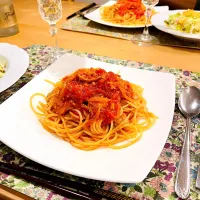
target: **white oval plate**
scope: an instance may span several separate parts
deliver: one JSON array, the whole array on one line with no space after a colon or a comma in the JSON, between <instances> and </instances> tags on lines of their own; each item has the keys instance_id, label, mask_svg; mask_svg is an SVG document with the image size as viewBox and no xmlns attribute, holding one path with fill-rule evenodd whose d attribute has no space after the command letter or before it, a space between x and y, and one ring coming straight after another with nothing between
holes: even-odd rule
<instances>
[{"instance_id":1,"label":"white oval plate","mask_svg":"<svg viewBox=\"0 0 200 200\"><path fill-rule=\"evenodd\" d=\"M116 3L116 1L108 1L108 2L104 4L99 8L85 15L84 16L92 21L105 25L110 26L124 28L140 28L144 27L144 24L140 25L122 25L118 24L105 21L101 19L100 8L107 6L110 6ZM167 6L156 6L155 9L157 12L165 12L169 10L169 7Z\"/></svg>"},{"instance_id":2,"label":"white oval plate","mask_svg":"<svg viewBox=\"0 0 200 200\"><path fill-rule=\"evenodd\" d=\"M71 54L65 54L59 59L33 79L21 89L0 105L0 120L1 124L0 141L21 154L43 165L60 171L78 176L99 180L126 183L132 183L141 182L148 174L154 165L164 146L171 128L174 111L175 99L175 79L174 75L167 73L149 71L136 69L103 62ZM144 88L144 97L147 101L147 105L150 111L156 114L158 118L152 128L144 132L141 140L129 147L123 149L115 150L108 148L100 148L93 151L83 151L75 148L67 142L51 134L44 129L30 107L30 99L31 95L37 92L48 94L52 89L52 85L45 82L44 80L47 79L55 82L80 68L89 68L92 67L100 67L108 71L112 71L120 74L123 79L139 85ZM33 104L37 103L37 99Z\"/></svg>"},{"instance_id":3,"label":"white oval plate","mask_svg":"<svg viewBox=\"0 0 200 200\"><path fill-rule=\"evenodd\" d=\"M15 83L26 71L29 65L29 55L22 49L14 45L13 45L6 43L0 43L0 55L2 55L6 57L8 61L7 69L5 75L1 78L0 79L0 92L4 91L5 90Z\"/></svg>"},{"instance_id":4,"label":"white oval plate","mask_svg":"<svg viewBox=\"0 0 200 200\"><path fill-rule=\"evenodd\" d=\"M163 22L169 18L169 15L174 14L176 13L186 11L184 10L174 10L172 11L165 12L154 14L156 15L152 16L151 22L153 26L154 26L158 29L162 31L170 34L180 38L183 39L194 41L200 41L200 34L193 34L185 33L180 31L174 30L167 26L167 25Z\"/></svg>"}]
</instances>

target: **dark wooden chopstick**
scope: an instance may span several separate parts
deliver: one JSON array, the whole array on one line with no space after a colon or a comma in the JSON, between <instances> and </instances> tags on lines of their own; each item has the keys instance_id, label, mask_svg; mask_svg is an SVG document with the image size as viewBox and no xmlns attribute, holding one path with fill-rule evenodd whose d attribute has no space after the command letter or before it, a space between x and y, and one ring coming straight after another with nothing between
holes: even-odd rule
<instances>
[{"instance_id":1,"label":"dark wooden chopstick","mask_svg":"<svg viewBox=\"0 0 200 200\"><path fill-rule=\"evenodd\" d=\"M69 19L77 15L78 13L83 12L97 5L96 3L92 3L90 4L76 12L72 14L65 18L68 19Z\"/></svg>"},{"instance_id":2,"label":"dark wooden chopstick","mask_svg":"<svg viewBox=\"0 0 200 200\"><path fill-rule=\"evenodd\" d=\"M30 169L24 167L20 167L16 165L0 162L0 171L18 176L28 181L33 182L42 186L50 189L57 193L67 197L70 197L78 199L91 200L103 200L101 199L108 200L128 200L133 199L123 195L112 192L105 190L93 187L93 186L83 184L78 182L72 181L62 178L48 174L43 172Z\"/></svg>"}]
</instances>

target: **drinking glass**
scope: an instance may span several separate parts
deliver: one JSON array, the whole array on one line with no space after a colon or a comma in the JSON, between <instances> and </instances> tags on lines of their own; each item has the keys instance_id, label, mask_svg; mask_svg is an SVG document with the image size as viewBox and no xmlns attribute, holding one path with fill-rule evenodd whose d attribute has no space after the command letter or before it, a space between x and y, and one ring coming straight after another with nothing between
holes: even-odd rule
<instances>
[{"instance_id":1,"label":"drinking glass","mask_svg":"<svg viewBox=\"0 0 200 200\"><path fill-rule=\"evenodd\" d=\"M152 11L154 6L158 4L159 0L142 0L142 2L145 6L146 7L145 18L146 16L145 26L142 34L139 34L135 36L134 37L132 40L133 43L136 43L141 46L144 45L148 45L153 44L159 41L158 40L156 37L149 34L149 30L148 25L150 22Z\"/></svg>"},{"instance_id":2,"label":"drinking glass","mask_svg":"<svg viewBox=\"0 0 200 200\"><path fill-rule=\"evenodd\" d=\"M51 35L55 40L55 47L51 57L52 61L53 61L59 58L60 57L58 47L57 34L58 30L56 26L56 24L62 17L62 4L61 0L37 0L38 2L38 6L39 12L43 20L47 22L48 23L50 27L49 32L50 30Z\"/></svg>"}]
</instances>

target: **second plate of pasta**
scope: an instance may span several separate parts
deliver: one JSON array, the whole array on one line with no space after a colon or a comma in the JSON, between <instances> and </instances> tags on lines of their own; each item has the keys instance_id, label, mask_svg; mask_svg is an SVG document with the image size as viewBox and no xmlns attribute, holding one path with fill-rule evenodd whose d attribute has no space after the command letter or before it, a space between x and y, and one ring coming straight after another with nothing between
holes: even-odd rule
<instances>
[{"instance_id":1,"label":"second plate of pasta","mask_svg":"<svg viewBox=\"0 0 200 200\"><path fill-rule=\"evenodd\" d=\"M109 26L125 28L140 28L144 27L145 23L145 18L144 14L145 12L145 8L143 4L140 1L136 2L129 1L125 0L118 0L117 2L115 1L109 1L103 5L99 8L85 15L85 17L95 22ZM155 12L162 12L167 11L169 10L168 6L156 6L155 8Z\"/></svg>"}]
</instances>

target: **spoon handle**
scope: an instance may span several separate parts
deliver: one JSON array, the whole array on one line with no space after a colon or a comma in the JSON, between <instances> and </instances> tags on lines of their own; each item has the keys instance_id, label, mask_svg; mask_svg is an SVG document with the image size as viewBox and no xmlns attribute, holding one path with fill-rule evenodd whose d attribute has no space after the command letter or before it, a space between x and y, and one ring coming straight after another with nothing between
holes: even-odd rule
<instances>
[{"instance_id":1,"label":"spoon handle","mask_svg":"<svg viewBox=\"0 0 200 200\"><path fill-rule=\"evenodd\" d=\"M189 117L187 117L186 125L186 129L184 141L182 149L181 156L179 164L177 171L176 181L175 184L175 191L179 198L185 199L189 196L190 188L190 130L191 118Z\"/></svg>"}]
</instances>

